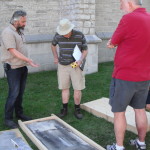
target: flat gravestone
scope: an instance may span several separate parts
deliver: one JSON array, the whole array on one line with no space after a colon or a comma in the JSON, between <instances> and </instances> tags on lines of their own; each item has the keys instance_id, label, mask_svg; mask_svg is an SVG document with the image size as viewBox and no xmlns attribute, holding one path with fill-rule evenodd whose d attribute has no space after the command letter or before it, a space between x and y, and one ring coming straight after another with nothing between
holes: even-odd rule
<instances>
[{"instance_id":1,"label":"flat gravestone","mask_svg":"<svg viewBox=\"0 0 150 150\"><path fill-rule=\"evenodd\" d=\"M59 118L53 115L53 116L46 118L24 122L19 121L19 124L20 126L27 135L35 144L40 150L105 150L102 147L93 141L89 139L78 131L63 121Z\"/></svg>"},{"instance_id":2,"label":"flat gravestone","mask_svg":"<svg viewBox=\"0 0 150 150\"><path fill-rule=\"evenodd\" d=\"M107 98L103 98L99 99L85 103L81 105L81 108L98 117L100 117L106 119L108 121L113 123L114 121L114 116L112 112L111 111L111 106L109 104L109 99ZM136 134L137 134L137 131L135 121L135 115L134 111L132 107L128 106L126 112L125 116L126 114L127 126L127 130L128 130ZM148 127L147 131L150 131L150 113L148 112L146 112L148 120Z\"/></svg>"},{"instance_id":3,"label":"flat gravestone","mask_svg":"<svg viewBox=\"0 0 150 150\"><path fill-rule=\"evenodd\" d=\"M1 131L0 134L0 150L18 150L16 149L21 150L32 150L29 145L28 145L18 129L14 129L14 130Z\"/></svg>"}]
</instances>

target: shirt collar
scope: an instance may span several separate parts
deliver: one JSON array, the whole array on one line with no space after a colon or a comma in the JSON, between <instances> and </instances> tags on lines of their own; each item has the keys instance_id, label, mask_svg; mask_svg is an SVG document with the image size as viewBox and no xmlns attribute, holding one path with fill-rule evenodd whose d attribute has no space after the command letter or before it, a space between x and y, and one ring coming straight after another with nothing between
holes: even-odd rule
<instances>
[{"instance_id":1,"label":"shirt collar","mask_svg":"<svg viewBox=\"0 0 150 150\"><path fill-rule=\"evenodd\" d=\"M15 27L11 24L9 26L12 30L17 31Z\"/></svg>"},{"instance_id":2,"label":"shirt collar","mask_svg":"<svg viewBox=\"0 0 150 150\"><path fill-rule=\"evenodd\" d=\"M132 12L146 12L146 8L144 8L141 7L136 9Z\"/></svg>"}]
</instances>

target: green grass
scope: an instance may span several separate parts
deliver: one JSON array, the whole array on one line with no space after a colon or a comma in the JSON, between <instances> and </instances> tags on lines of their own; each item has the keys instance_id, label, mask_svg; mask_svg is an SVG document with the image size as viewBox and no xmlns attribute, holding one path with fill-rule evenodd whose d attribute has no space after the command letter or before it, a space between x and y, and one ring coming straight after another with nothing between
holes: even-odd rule
<instances>
[{"instance_id":1,"label":"green grass","mask_svg":"<svg viewBox=\"0 0 150 150\"><path fill-rule=\"evenodd\" d=\"M57 114L62 106L61 101L61 91L58 90L57 79L57 75L56 71L47 71L33 74L29 74L26 88L24 96L24 102L23 102L25 114L31 116L35 119L50 116L52 113ZM113 128L113 124L112 124L101 118L98 118L87 112L83 111L84 117L82 120L77 120L73 114L74 112L73 91L71 88L71 93L69 105L69 114L63 120L87 136L99 144L104 147L108 144L115 142L115 138ZM113 66L112 62L107 63L103 63L99 64L99 70L97 73L86 75L86 88L87 89L83 90L82 103L98 99L102 97L109 97L109 88ZM3 123L4 107L7 95L7 83L6 78L2 78L4 79L0 79L0 116L1 114L0 123L0 130L7 130ZM133 148L128 145L128 140L137 136L130 132L126 132L125 139L125 145L127 150L131 150ZM146 142L148 147L147 149L150 150L150 133L147 134ZM37 150L33 143L23 134L27 140L34 150Z\"/></svg>"}]
</instances>

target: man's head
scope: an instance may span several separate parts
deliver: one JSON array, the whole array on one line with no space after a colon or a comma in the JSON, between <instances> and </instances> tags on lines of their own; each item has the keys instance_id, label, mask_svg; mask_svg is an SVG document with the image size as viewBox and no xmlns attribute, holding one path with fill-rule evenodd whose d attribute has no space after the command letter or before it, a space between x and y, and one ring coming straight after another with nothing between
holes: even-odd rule
<instances>
[{"instance_id":1,"label":"man's head","mask_svg":"<svg viewBox=\"0 0 150 150\"><path fill-rule=\"evenodd\" d=\"M23 30L26 25L26 16L27 16L26 12L22 10L17 10L19 11L15 11L10 21L11 24L14 25L14 26L17 30L22 29Z\"/></svg>"},{"instance_id":2,"label":"man's head","mask_svg":"<svg viewBox=\"0 0 150 150\"><path fill-rule=\"evenodd\" d=\"M68 19L64 19L60 20L59 24L56 30L59 35L63 35L65 37L69 38L71 36L71 32L74 27L74 23L73 25Z\"/></svg>"},{"instance_id":3,"label":"man's head","mask_svg":"<svg viewBox=\"0 0 150 150\"><path fill-rule=\"evenodd\" d=\"M129 13L140 7L141 7L142 3L142 0L120 0L120 9L124 11L125 13Z\"/></svg>"}]
</instances>

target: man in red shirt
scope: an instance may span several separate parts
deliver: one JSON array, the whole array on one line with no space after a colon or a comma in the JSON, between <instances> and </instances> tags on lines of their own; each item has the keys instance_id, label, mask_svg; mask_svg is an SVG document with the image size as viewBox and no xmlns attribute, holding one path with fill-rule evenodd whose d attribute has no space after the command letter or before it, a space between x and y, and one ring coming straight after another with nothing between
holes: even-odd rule
<instances>
[{"instance_id":1,"label":"man in red shirt","mask_svg":"<svg viewBox=\"0 0 150 150\"><path fill-rule=\"evenodd\" d=\"M116 144L111 145L107 145L107 150L123 150L125 149L123 145L125 131L126 129L126 123L125 112L128 105L134 108L135 114L135 120L138 133L138 138L134 140L130 140L130 144L135 146L139 150L146 150L145 140L147 129L147 119L145 111L146 100L148 93L149 86L150 80L150 14L146 10L146 9L141 7L142 0L120 0L120 8L127 13L122 17L122 18L117 28L112 37L107 44L108 48L113 48L117 46L114 62L114 70L112 76L112 80L110 88L110 104L112 107L112 111L114 114L114 127L116 139Z\"/></svg>"}]
</instances>

